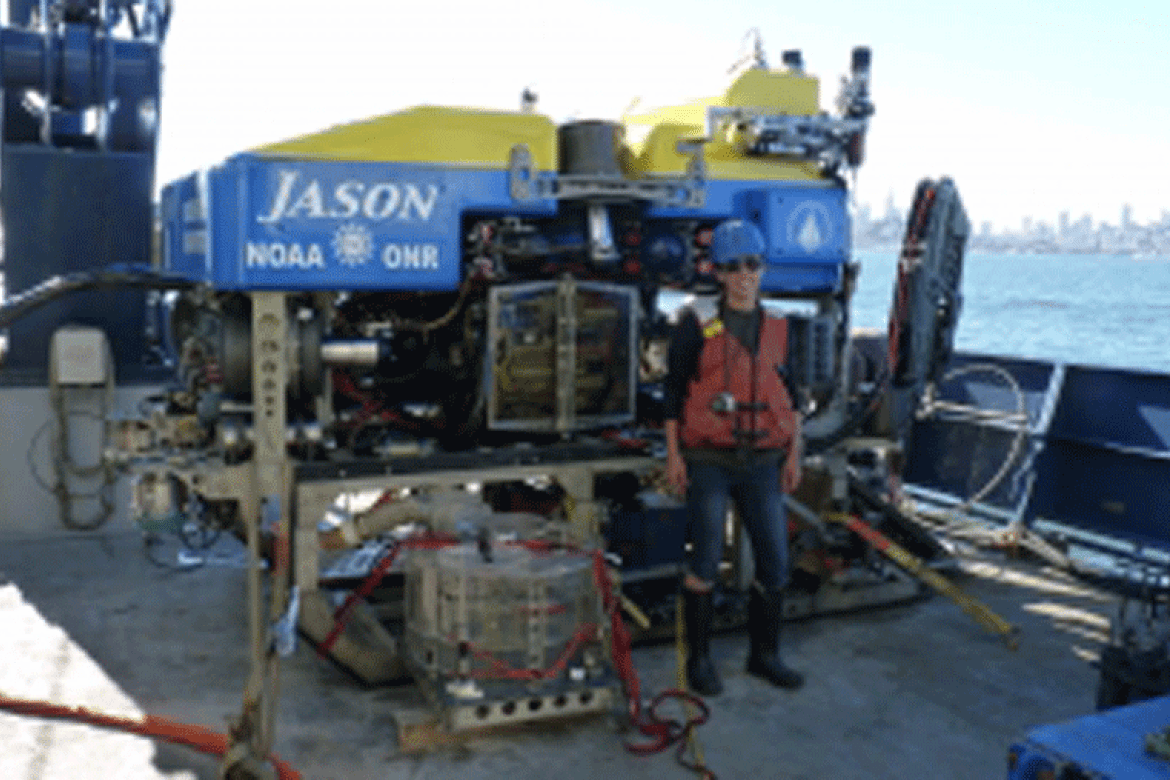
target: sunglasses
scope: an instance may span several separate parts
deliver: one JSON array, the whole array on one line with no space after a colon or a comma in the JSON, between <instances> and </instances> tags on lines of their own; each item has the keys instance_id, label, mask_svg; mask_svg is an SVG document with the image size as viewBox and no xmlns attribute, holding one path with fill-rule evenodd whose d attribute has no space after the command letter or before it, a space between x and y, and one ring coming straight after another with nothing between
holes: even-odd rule
<instances>
[{"instance_id":1,"label":"sunglasses","mask_svg":"<svg viewBox=\"0 0 1170 780\"><path fill-rule=\"evenodd\" d=\"M762 260L760 256L754 255L742 257L735 261L721 265L716 266L717 269L726 273L732 273L745 271L752 272L758 271L762 266Z\"/></svg>"}]
</instances>

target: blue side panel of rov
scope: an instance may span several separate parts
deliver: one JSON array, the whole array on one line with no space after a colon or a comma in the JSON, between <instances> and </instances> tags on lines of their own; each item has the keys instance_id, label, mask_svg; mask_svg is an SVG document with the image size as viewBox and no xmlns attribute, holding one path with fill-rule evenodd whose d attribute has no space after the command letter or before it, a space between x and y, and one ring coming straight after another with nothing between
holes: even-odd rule
<instances>
[{"instance_id":1,"label":"blue side panel of rov","mask_svg":"<svg viewBox=\"0 0 1170 780\"><path fill-rule=\"evenodd\" d=\"M517 217L555 214L555 200L513 202L509 195L507 172L475 171L397 163L295 161L270 159L244 154L232 158L213 170L184 179L164 189L162 203L165 234L164 263L169 270L225 290L451 290L460 282L461 212L498 210Z\"/></svg>"},{"instance_id":2,"label":"blue side panel of rov","mask_svg":"<svg viewBox=\"0 0 1170 780\"><path fill-rule=\"evenodd\" d=\"M1170 510L1170 376L1136 371L957 353L947 371L955 377L940 384L939 398L954 405L914 423L905 478L918 497L950 504L973 497L1010 459L1005 478L973 507L990 522L1016 522L1066 541L1075 557L1108 573L1131 577L1149 576L1151 571L1170 572L1170 528L1165 521ZM1004 377L985 367L990 364L1009 374L1019 386L1019 399ZM1014 419L1021 398L1025 419Z\"/></svg>"},{"instance_id":3,"label":"blue side panel of rov","mask_svg":"<svg viewBox=\"0 0 1170 780\"><path fill-rule=\"evenodd\" d=\"M1146 753L1144 736L1165 730L1170 721L1170 696L1144 702L1081 718L1065 723L1038 727L1010 748L1016 764L1008 773L1008 780L1035 780L1045 771L1048 777L1106 780L1163 780L1170 775L1170 760Z\"/></svg>"},{"instance_id":4,"label":"blue side panel of rov","mask_svg":"<svg viewBox=\"0 0 1170 780\"><path fill-rule=\"evenodd\" d=\"M164 266L169 271L223 290L453 290L461 283L463 219L468 216L509 216L549 220L549 242L579 246L585 239L579 219L556 223L563 210L554 198L516 200L510 194L508 172L401 163L289 160L242 153L209 170L191 175L163 189ZM701 209L646 206L642 216L650 230L681 220L714 221L735 216L759 223L769 243L764 289L779 292L831 292L838 289L850 247L844 190L773 182L708 181ZM682 251L664 255L681 263Z\"/></svg>"}]
</instances>

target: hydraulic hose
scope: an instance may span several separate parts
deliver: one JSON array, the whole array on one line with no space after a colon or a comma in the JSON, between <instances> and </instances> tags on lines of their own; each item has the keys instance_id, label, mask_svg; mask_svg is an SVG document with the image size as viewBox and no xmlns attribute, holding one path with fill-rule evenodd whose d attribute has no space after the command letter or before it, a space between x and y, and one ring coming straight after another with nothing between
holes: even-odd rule
<instances>
[{"instance_id":1,"label":"hydraulic hose","mask_svg":"<svg viewBox=\"0 0 1170 780\"><path fill-rule=\"evenodd\" d=\"M6 327L37 309L67 295L88 290L118 288L173 289L189 289L195 286L195 282L185 278L160 273L151 269L136 269L128 267L74 273L55 276L6 300L0 307L0 328Z\"/></svg>"},{"instance_id":2,"label":"hydraulic hose","mask_svg":"<svg viewBox=\"0 0 1170 780\"><path fill-rule=\"evenodd\" d=\"M858 431L877 409L883 396L890 388L890 374L887 370L874 384L873 388L865 395L859 398L853 414L834 431L822 437L806 439L806 455L816 455L828 451Z\"/></svg>"},{"instance_id":3,"label":"hydraulic hose","mask_svg":"<svg viewBox=\"0 0 1170 780\"><path fill-rule=\"evenodd\" d=\"M223 756L230 745L227 736L198 725L183 724L153 715L147 715L141 719L109 715L80 707L71 707L47 702L16 699L0 695L0 710L20 715L77 722L157 739L196 750L210 755ZM280 780L300 780L300 774L289 765L273 755L269 759Z\"/></svg>"}]
</instances>

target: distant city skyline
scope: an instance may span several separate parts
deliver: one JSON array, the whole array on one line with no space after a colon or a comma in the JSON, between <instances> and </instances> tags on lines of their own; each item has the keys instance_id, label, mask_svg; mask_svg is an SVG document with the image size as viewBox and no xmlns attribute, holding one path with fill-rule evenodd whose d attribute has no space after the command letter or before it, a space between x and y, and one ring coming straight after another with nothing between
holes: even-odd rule
<instances>
[{"instance_id":1,"label":"distant city skyline","mask_svg":"<svg viewBox=\"0 0 1170 780\"><path fill-rule=\"evenodd\" d=\"M1157 220L1138 220L1132 204L1124 203L1119 206L1115 222L1087 213L1075 215L1069 210L1059 212L1053 221L1022 214L1016 227L996 227L995 223L968 212L972 227L968 250L1033 253L1132 254L1170 255L1170 208L1164 208ZM892 192L887 198L879 215L869 202L857 201L854 210L853 235L854 246L859 249L897 247L903 239L908 211L900 208Z\"/></svg>"},{"instance_id":2,"label":"distant city skyline","mask_svg":"<svg viewBox=\"0 0 1170 780\"><path fill-rule=\"evenodd\" d=\"M1053 210L1047 208L1021 212L1013 216L997 215L993 218L981 216L964 198L964 203L973 224L982 232L1010 232L1029 229L1029 225L1044 223L1056 226L1063 220L1081 222L1087 219L1095 225L1113 225L1119 227L1130 225L1159 224L1170 218L1170 201L1160 209L1156 206L1145 209L1145 214L1132 203L1121 201L1114 206L1097 209L1060 208ZM881 201L882 214L888 213L892 208L904 214L913 195L913 189L906 192L896 192L892 187ZM853 199L858 212L863 207L868 208L871 216L878 211L877 203L854 192ZM961 197L963 190L961 182L956 182Z\"/></svg>"}]
</instances>

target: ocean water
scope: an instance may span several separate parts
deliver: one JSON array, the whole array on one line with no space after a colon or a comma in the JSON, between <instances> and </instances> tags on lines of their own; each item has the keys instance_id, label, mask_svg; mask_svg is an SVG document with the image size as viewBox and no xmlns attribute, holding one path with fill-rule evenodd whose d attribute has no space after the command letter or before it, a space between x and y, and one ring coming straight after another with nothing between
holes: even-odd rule
<instances>
[{"instance_id":1,"label":"ocean water","mask_svg":"<svg viewBox=\"0 0 1170 780\"><path fill-rule=\"evenodd\" d=\"M955 343L960 350L1038 359L1170 373L1170 256L968 254L965 258L962 286L963 303ZM892 299L896 256L895 252L856 252L861 268L852 314L854 327L885 329Z\"/></svg>"}]
</instances>

